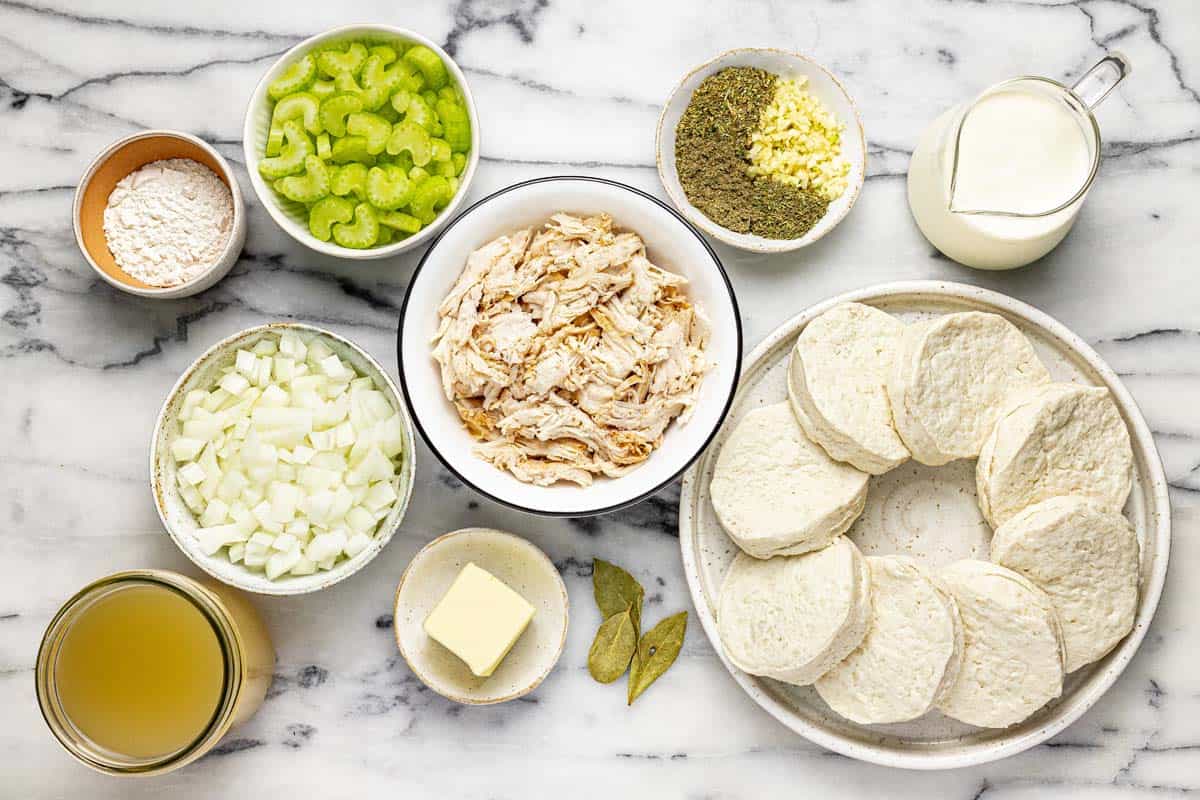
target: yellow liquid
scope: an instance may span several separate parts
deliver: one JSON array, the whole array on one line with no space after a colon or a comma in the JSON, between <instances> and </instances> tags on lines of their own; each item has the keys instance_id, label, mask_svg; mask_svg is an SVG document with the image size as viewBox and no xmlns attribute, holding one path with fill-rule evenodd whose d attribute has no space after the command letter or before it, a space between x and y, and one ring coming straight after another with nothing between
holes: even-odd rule
<instances>
[{"instance_id":1,"label":"yellow liquid","mask_svg":"<svg viewBox=\"0 0 1200 800\"><path fill-rule=\"evenodd\" d=\"M54 667L57 692L67 717L78 731L103 749L133 759L152 759L172 754L190 745L209 726L221 700L226 669L219 641L208 619L184 595L155 584L134 584L107 594L84 610L66 633Z\"/></svg>"}]
</instances>

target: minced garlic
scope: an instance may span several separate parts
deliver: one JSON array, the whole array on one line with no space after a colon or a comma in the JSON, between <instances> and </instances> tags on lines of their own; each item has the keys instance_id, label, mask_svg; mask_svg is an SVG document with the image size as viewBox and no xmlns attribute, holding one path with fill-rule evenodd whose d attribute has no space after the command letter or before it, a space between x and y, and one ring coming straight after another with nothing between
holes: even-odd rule
<instances>
[{"instance_id":1,"label":"minced garlic","mask_svg":"<svg viewBox=\"0 0 1200 800\"><path fill-rule=\"evenodd\" d=\"M804 88L808 78L802 76L795 79L779 78L776 82L773 100L761 113L758 127L751 135L749 173L754 176L767 176L783 183L810 190L829 202L835 200L846 190L850 164L841 154L841 134L843 126L821 102Z\"/></svg>"}]
</instances>

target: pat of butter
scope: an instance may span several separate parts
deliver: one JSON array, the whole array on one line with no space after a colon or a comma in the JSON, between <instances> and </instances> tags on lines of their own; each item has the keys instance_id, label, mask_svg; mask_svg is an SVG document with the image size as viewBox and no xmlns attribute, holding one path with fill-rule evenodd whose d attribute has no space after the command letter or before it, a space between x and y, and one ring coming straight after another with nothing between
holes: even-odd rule
<instances>
[{"instance_id":1,"label":"pat of butter","mask_svg":"<svg viewBox=\"0 0 1200 800\"><path fill-rule=\"evenodd\" d=\"M534 607L519 594L499 579L473 563L468 563L458 575L447 592L423 623L425 632L464 661L475 676L486 677L491 675L524 631L534 614Z\"/></svg>"}]
</instances>

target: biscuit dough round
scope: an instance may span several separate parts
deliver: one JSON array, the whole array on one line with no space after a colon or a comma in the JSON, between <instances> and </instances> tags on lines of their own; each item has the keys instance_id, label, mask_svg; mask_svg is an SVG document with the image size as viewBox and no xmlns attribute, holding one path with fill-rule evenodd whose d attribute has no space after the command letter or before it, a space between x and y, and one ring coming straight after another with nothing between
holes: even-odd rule
<instances>
[{"instance_id":1,"label":"biscuit dough round","mask_svg":"<svg viewBox=\"0 0 1200 800\"><path fill-rule=\"evenodd\" d=\"M1065 672L1071 672L1106 655L1134 627L1138 598L1139 544L1133 526L1120 513L1098 507L1085 497L1066 496L1049 499L1020 511L996 530L991 543L991 560L1027 577L1050 597L1061 621L1066 657Z\"/></svg>"},{"instance_id":2,"label":"biscuit dough round","mask_svg":"<svg viewBox=\"0 0 1200 800\"><path fill-rule=\"evenodd\" d=\"M1086 497L1101 507L1120 513L1132 488L1132 451L1128 430L1107 389L1100 387L1054 383L1013 399L1004 410L984 446L976 466L977 495L982 513L994 528L1000 526L1020 510L1052 497L1070 495Z\"/></svg>"},{"instance_id":3,"label":"biscuit dough round","mask_svg":"<svg viewBox=\"0 0 1200 800\"><path fill-rule=\"evenodd\" d=\"M807 554L758 560L739 552L724 579L719 597L718 626L721 641L729 659L743 671L797 685L811 684L860 645L866 633L871 609L871 581L869 567L855 545L845 537L839 537L827 547Z\"/></svg>"},{"instance_id":4,"label":"biscuit dough round","mask_svg":"<svg viewBox=\"0 0 1200 800\"><path fill-rule=\"evenodd\" d=\"M743 551L757 558L797 554L824 547L851 526L865 507L868 475L846 464L832 460L825 451L806 436L787 401L750 411L741 419L723 445L714 469L710 490L713 507L724 530Z\"/></svg>"},{"instance_id":5,"label":"biscuit dough round","mask_svg":"<svg viewBox=\"0 0 1200 800\"><path fill-rule=\"evenodd\" d=\"M1007 398L1014 393L1049 382L1051 377L1028 339L1007 319L992 313L962 311L907 326L901 335L894 365L888 376L887 391L898 433L916 461L929 465L940 465L956 459L977 457Z\"/></svg>"},{"instance_id":6,"label":"biscuit dough round","mask_svg":"<svg viewBox=\"0 0 1200 800\"><path fill-rule=\"evenodd\" d=\"M793 348L789 364L788 379L789 398L805 432L833 458L875 475L882 474L908 460L910 454L893 426L892 413L884 386L893 364L896 348L905 325L894 317L873 307L857 303L845 303L827 311L807 324Z\"/></svg>"},{"instance_id":7,"label":"biscuit dough round","mask_svg":"<svg viewBox=\"0 0 1200 800\"><path fill-rule=\"evenodd\" d=\"M1061 694L1064 673L1062 633L1057 615L1048 596L1021 575L997 564L969 559L955 562L942 569L938 575L956 600L962 621L964 640L962 663L955 682L936 707L950 718L981 727L1004 728L1022 721Z\"/></svg>"},{"instance_id":8,"label":"biscuit dough round","mask_svg":"<svg viewBox=\"0 0 1200 800\"><path fill-rule=\"evenodd\" d=\"M867 634L861 645L814 684L817 692L834 711L859 724L881 724L913 720L930 711L955 683L963 651L963 633L954 597L911 558L900 556L866 557L871 574L872 612Z\"/></svg>"}]
</instances>

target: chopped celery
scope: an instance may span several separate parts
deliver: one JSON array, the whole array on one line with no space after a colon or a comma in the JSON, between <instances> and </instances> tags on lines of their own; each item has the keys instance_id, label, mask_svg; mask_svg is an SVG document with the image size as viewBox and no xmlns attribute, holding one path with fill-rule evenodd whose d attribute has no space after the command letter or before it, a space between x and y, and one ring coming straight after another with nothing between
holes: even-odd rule
<instances>
[{"instance_id":1,"label":"chopped celery","mask_svg":"<svg viewBox=\"0 0 1200 800\"><path fill-rule=\"evenodd\" d=\"M437 93L431 90L424 90L420 95L425 102L430 108L434 107L439 99Z\"/></svg>"},{"instance_id":2,"label":"chopped celery","mask_svg":"<svg viewBox=\"0 0 1200 800\"><path fill-rule=\"evenodd\" d=\"M354 204L350 201L340 197L329 196L322 199L313 205L309 213L309 231L317 238L322 241L329 241L332 235L331 226L335 223L349 223L354 217Z\"/></svg>"},{"instance_id":3,"label":"chopped celery","mask_svg":"<svg viewBox=\"0 0 1200 800\"><path fill-rule=\"evenodd\" d=\"M377 45L369 48L369 55L378 57L383 65L387 65L395 62L398 57L396 50L389 46L385 45Z\"/></svg>"},{"instance_id":4,"label":"chopped celery","mask_svg":"<svg viewBox=\"0 0 1200 800\"><path fill-rule=\"evenodd\" d=\"M366 141L366 149L369 154L374 155L381 153L385 148L392 130L391 124L381 117L375 114L367 112L359 112L348 115L346 126L347 133L353 136L362 136Z\"/></svg>"},{"instance_id":5,"label":"chopped celery","mask_svg":"<svg viewBox=\"0 0 1200 800\"><path fill-rule=\"evenodd\" d=\"M440 57L429 48L422 45L417 45L406 51L402 59L418 69L428 87L436 91L447 83L447 71Z\"/></svg>"},{"instance_id":6,"label":"chopped celery","mask_svg":"<svg viewBox=\"0 0 1200 800\"><path fill-rule=\"evenodd\" d=\"M320 100L324 100L337 92L336 86L332 81L326 80L316 80L312 84L307 90Z\"/></svg>"},{"instance_id":7,"label":"chopped celery","mask_svg":"<svg viewBox=\"0 0 1200 800\"><path fill-rule=\"evenodd\" d=\"M447 179L441 176L432 176L417 185L409 206L411 213L425 224L431 223L436 216L436 211L445 206L452 196Z\"/></svg>"},{"instance_id":8,"label":"chopped celery","mask_svg":"<svg viewBox=\"0 0 1200 800\"><path fill-rule=\"evenodd\" d=\"M330 181L329 172L325 162L315 155L305 156L304 163L305 172L301 175L285 177L275 181L275 189L292 201L308 204L315 202L328 195L330 190Z\"/></svg>"},{"instance_id":9,"label":"chopped celery","mask_svg":"<svg viewBox=\"0 0 1200 800\"><path fill-rule=\"evenodd\" d=\"M288 66L281 75L268 86L268 95L274 100L278 100L286 95L306 89L313 81L316 75L316 62L311 54L306 54Z\"/></svg>"},{"instance_id":10,"label":"chopped celery","mask_svg":"<svg viewBox=\"0 0 1200 800\"><path fill-rule=\"evenodd\" d=\"M386 168L375 166L368 171L366 182L366 199L377 209L388 211L398 209L408 204L413 195L414 186L405 173L398 167L390 165Z\"/></svg>"},{"instance_id":11,"label":"chopped celery","mask_svg":"<svg viewBox=\"0 0 1200 800\"><path fill-rule=\"evenodd\" d=\"M283 128L281 124L276 124L272 123L269 129L265 152L266 156L274 156L278 155L282 147L284 139Z\"/></svg>"},{"instance_id":12,"label":"chopped celery","mask_svg":"<svg viewBox=\"0 0 1200 800\"><path fill-rule=\"evenodd\" d=\"M451 147L446 141L438 138L431 138L431 159L435 162L450 162L452 155Z\"/></svg>"},{"instance_id":13,"label":"chopped celery","mask_svg":"<svg viewBox=\"0 0 1200 800\"><path fill-rule=\"evenodd\" d=\"M317 64L325 75L332 77L345 73L357 76L361 69L368 55L367 47L359 42L354 42L343 52L332 49L322 50L317 57Z\"/></svg>"},{"instance_id":14,"label":"chopped celery","mask_svg":"<svg viewBox=\"0 0 1200 800\"><path fill-rule=\"evenodd\" d=\"M317 156L322 159L327 160L331 157L331 145L329 133L322 133L317 137L316 146Z\"/></svg>"},{"instance_id":15,"label":"chopped celery","mask_svg":"<svg viewBox=\"0 0 1200 800\"><path fill-rule=\"evenodd\" d=\"M419 184L430 177L431 173L427 170L419 166L414 166L409 170L408 175L411 181Z\"/></svg>"},{"instance_id":16,"label":"chopped celery","mask_svg":"<svg viewBox=\"0 0 1200 800\"><path fill-rule=\"evenodd\" d=\"M366 198L366 181L369 169L361 163L349 163L343 166L336 168L331 180L331 190L335 195L344 196L353 192L360 200Z\"/></svg>"},{"instance_id":17,"label":"chopped celery","mask_svg":"<svg viewBox=\"0 0 1200 800\"><path fill-rule=\"evenodd\" d=\"M279 156L263 158L259 161L258 168L263 177L272 180L299 173L304 169L305 157L313 153L313 146L304 131L296 121L290 120L283 123L283 129L285 141Z\"/></svg>"},{"instance_id":18,"label":"chopped celery","mask_svg":"<svg viewBox=\"0 0 1200 800\"><path fill-rule=\"evenodd\" d=\"M437 120L433 109L421 95L412 95L408 106L405 111L405 119L414 123L429 131Z\"/></svg>"},{"instance_id":19,"label":"chopped celery","mask_svg":"<svg viewBox=\"0 0 1200 800\"><path fill-rule=\"evenodd\" d=\"M408 214L397 211L391 211L376 215L381 225L398 230L406 234L412 234L418 232L422 227L420 220Z\"/></svg>"},{"instance_id":20,"label":"chopped celery","mask_svg":"<svg viewBox=\"0 0 1200 800\"><path fill-rule=\"evenodd\" d=\"M450 145L454 152L465 152L470 148L471 140L471 125L469 117L465 109L462 105L441 98L436 105L436 112L444 127L443 137Z\"/></svg>"},{"instance_id":21,"label":"chopped celery","mask_svg":"<svg viewBox=\"0 0 1200 800\"><path fill-rule=\"evenodd\" d=\"M345 121L348 114L360 112L364 109L361 99L355 95L344 93L338 93L321 102L319 114L322 127L335 137L341 137L346 135Z\"/></svg>"},{"instance_id":22,"label":"chopped celery","mask_svg":"<svg viewBox=\"0 0 1200 800\"><path fill-rule=\"evenodd\" d=\"M319 113L321 103L315 95L307 92L297 92L286 96L278 101L274 108L272 118L272 125L278 124L291 119L302 119L305 128L312 134L319 134L324 130Z\"/></svg>"},{"instance_id":23,"label":"chopped celery","mask_svg":"<svg viewBox=\"0 0 1200 800\"><path fill-rule=\"evenodd\" d=\"M412 121L405 120L392 127L392 132L386 144L387 153L394 155L407 151L411 154L415 166L423 166L429 162L431 157L431 144L429 136L424 129Z\"/></svg>"},{"instance_id":24,"label":"chopped celery","mask_svg":"<svg viewBox=\"0 0 1200 800\"><path fill-rule=\"evenodd\" d=\"M465 168L467 160L465 154L456 152L452 156L452 160L455 170L455 176L460 176Z\"/></svg>"},{"instance_id":25,"label":"chopped celery","mask_svg":"<svg viewBox=\"0 0 1200 800\"><path fill-rule=\"evenodd\" d=\"M364 249L374 245L378 237L379 224L374 212L368 204L362 202L354 208L354 223L338 223L333 226L332 230L334 241L341 246L356 249Z\"/></svg>"},{"instance_id":26,"label":"chopped celery","mask_svg":"<svg viewBox=\"0 0 1200 800\"><path fill-rule=\"evenodd\" d=\"M331 160L338 164L346 164L352 162L357 162L367 166L373 166L375 162L374 154L369 151L367 139L362 136L345 136L335 142L332 149Z\"/></svg>"},{"instance_id":27,"label":"chopped celery","mask_svg":"<svg viewBox=\"0 0 1200 800\"><path fill-rule=\"evenodd\" d=\"M390 96L390 104L395 111L400 114L404 114L407 110L413 96L411 93L404 89L398 89Z\"/></svg>"}]
</instances>

